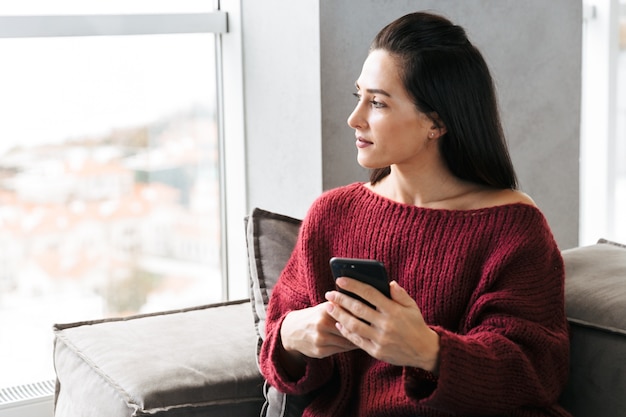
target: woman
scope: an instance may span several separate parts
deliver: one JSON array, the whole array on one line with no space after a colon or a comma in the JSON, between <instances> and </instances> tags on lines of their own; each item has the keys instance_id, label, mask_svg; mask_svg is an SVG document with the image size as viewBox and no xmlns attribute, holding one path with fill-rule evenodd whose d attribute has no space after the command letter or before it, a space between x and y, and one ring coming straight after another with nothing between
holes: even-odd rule
<instances>
[{"instance_id":1,"label":"woman","mask_svg":"<svg viewBox=\"0 0 626 417\"><path fill-rule=\"evenodd\" d=\"M528 196L519 191L500 124L492 79L480 53L468 40L463 29L439 16L414 12L391 23L376 36L356 84L357 105L347 122L355 131L359 165L373 169L369 184L356 183L326 192L314 202L303 223L296 247L272 294L268 309L267 336L260 353L261 370L272 386L287 394L308 394L312 399L303 416L569 416L556 402L567 378L569 353L563 291L564 271L561 255L543 215ZM391 280L391 300L366 284L344 277L334 281L327 263L331 257L376 259L385 263ZM335 285L372 303L376 310L335 289Z\"/></svg>"}]
</instances>

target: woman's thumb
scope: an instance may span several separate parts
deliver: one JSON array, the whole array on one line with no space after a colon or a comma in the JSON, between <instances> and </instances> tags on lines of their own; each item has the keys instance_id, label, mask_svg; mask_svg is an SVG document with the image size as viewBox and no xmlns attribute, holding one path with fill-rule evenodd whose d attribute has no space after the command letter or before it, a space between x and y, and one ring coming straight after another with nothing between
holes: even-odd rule
<instances>
[{"instance_id":1,"label":"woman's thumb","mask_svg":"<svg viewBox=\"0 0 626 417\"><path fill-rule=\"evenodd\" d=\"M402 305L410 306L416 303L405 290L394 280L390 284L390 288L391 298L395 301Z\"/></svg>"}]
</instances>

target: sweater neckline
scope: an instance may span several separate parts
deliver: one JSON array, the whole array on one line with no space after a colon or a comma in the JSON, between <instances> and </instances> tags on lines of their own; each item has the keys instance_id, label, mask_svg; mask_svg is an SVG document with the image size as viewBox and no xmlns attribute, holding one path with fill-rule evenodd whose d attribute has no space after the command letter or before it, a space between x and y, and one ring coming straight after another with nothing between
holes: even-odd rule
<instances>
[{"instance_id":1,"label":"sweater neckline","mask_svg":"<svg viewBox=\"0 0 626 417\"><path fill-rule=\"evenodd\" d=\"M423 207L396 201L377 193L365 186L366 182L357 182L352 184L357 191L361 192L364 196L368 196L377 200L388 206L423 212L453 214L459 214L464 216L485 213L491 213L504 211L508 211L512 209L527 209L533 211L539 211L538 207L527 204L518 202L499 205L489 206L473 209L447 209Z\"/></svg>"}]
</instances>

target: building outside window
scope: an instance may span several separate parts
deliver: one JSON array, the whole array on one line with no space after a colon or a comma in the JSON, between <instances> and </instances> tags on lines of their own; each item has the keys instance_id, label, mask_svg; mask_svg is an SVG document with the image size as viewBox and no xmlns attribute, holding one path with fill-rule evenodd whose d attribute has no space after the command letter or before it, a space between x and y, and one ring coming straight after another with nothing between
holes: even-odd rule
<instances>
[{"instance_id":1,"label":"building outside window","mask_svg":"<svg viewBox=\"0 0 626 417\"><path fill-rule=\"evenodd\" d=\"M0 45L3 62L0 78L0 258L0 388L55 378L52 363L52 324L181 308L224 300L222 153L220 148L219 47L210 24L203 33L162 33L162 25L150 23L144 34L106 34L121 26L135 27L138 12L166 24L171 20L183 28L199 15L210 15L216 8L212 2L193 0L181 2L126 0L90 6L84 2L65 2L25 1L16 6L0 6L1 17L27 16L14 36L4 33ZM85 15L110 16L116 21L97 34L84 33ZM39 15L70 16L63 24L64 34L53 37L55 18L38 18L31 34L23 23Z\"/></svg>"}]
</instances>

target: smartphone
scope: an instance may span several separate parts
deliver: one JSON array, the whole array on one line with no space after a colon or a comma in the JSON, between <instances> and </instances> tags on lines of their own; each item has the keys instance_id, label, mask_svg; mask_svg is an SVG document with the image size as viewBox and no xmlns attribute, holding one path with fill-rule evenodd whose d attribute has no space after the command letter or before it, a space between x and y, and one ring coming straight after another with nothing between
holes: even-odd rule
<instances>
[{"instance_id":1,"label":"smartphone","mask_svg":"<svg viewBox=\"0 0 626 417\"><path fill-rule=\"evenodd\" d=\"M389 282L386 270L383 263L375 260L334 257L330 259L330 266L334 279L341 277L346 277L353 278L372 286L389 298L391 298L390 291ZM353 293L341 289L337 289L340 291L363 302L372 308L377 309L374 305Z\"/></svg>"}]
</instances>

